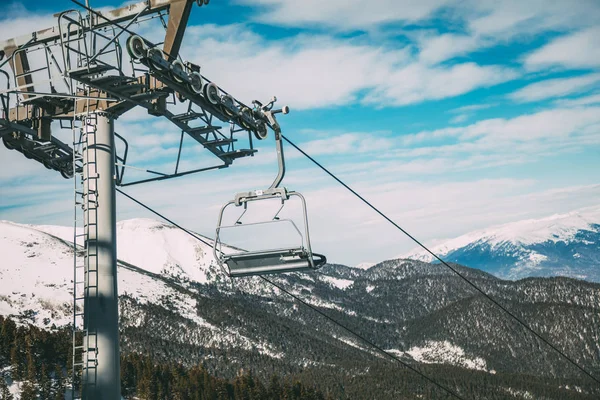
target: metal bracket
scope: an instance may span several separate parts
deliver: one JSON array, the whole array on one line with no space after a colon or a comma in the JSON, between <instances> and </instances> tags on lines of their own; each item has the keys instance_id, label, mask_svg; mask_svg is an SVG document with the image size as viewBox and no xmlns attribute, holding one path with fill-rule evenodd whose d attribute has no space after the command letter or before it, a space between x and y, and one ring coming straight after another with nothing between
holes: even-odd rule
<instances>
[{"instance_id":1,"label":"metal bracket","mask_svg":"<svg viewBox=\"0 0 600 400\"><path fill-rule=\"evenodd\" d=\"M257 190L246 192L237 193L234 198L233 202L237 207L249 201L260 200L270 198L280 198L283 200L289 200L289 193L286 188L270 188L266 190Z\"/></svg>"}]
</instances>

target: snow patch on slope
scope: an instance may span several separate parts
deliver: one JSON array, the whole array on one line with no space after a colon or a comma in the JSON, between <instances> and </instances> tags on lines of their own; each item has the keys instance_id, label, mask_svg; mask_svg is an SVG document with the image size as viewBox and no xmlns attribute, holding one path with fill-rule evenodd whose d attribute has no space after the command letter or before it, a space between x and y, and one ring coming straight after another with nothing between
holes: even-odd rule
<instances>
[{"instance_id":1,"label":"snow patch on slope","mask_svg":"<svg viewBox=\"0 0 600 400\"><path fill-rule=\"evenodd\" d=\"M343 290L354 284L354 281L352 280L338 278L322 275L321 278L325 281L329 283L329 284L342 290Z\"/></svg>"},{"instance_id":2,"label":"snow patch on slope","mask_svg":"<svg viewBox=\"0 0 600 400\"><path fill-rule=\"evenodd\" d=\"M473 358L468 358L462 348L452 344L448 341L429 341L422 347L413 347L405 353L417 361L424 363L445 363L463 367L465 368L486 371L487 369L487 364L485 360L479 357Z\"/></svg>"},{"instance_id":3,"label":"snow patch on slope","mask_svg":"<svg viewBox=\"0 0 600 400\"><path fill-rule=\"evenodd\" d=\"M488 371L487 364L485 360L479 357L469 358L462 348L447 341L427 341L423 347L414 346L405 352L393 349L388 351L400 355L407 355L418 362L432 364L449 364L469 369L479 370L493 373L496 371Z\"/></svg>"}]
</instances>

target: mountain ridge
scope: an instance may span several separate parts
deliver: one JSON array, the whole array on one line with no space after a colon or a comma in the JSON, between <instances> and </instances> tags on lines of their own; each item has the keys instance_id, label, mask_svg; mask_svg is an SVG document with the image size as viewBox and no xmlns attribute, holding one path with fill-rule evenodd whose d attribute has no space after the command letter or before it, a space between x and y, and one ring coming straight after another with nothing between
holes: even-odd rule
<instances>
[{"instance_id":1,"label":"mountain ridge","mask_svg":"<svg viewBox=\"0 0 600 400\"><path fill-rule=\"evenodd\" d=\"M504 279L519 279L535 276L543 277L556 276L566 276L600 282L600 206L593 206L562 214L558 214L538 219L529 219L495 226L474 231L440 243L431 247L432 252L448 261L484 270ZM403 255L402 258L431 262L436 261L430 254L421 249L416 249Z\"/></svg>"}]
</instances>

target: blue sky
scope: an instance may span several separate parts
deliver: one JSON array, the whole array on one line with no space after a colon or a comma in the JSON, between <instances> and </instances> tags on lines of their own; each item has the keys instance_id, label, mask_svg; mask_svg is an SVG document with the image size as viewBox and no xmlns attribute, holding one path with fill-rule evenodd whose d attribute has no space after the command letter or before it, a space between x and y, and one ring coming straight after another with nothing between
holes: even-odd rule
<instances>
[{"instance_id":1,"label":"blue sky","mask_svg":"<svg viewBox=\"0 0 600 400\"><path fill-rule=\"evenodd\" d=\"M600 182L600 4L596 1L531 1L384 0L362 1L212 0L208 7L194 8L182 50L182 58L201 64L203 73L242 101L276 96L293 111L279 119L285 134L420 238L430 243L494 224L545 216L599 203ZM329 254L331 261L352 264L395 257L414 246L295 152L287 148L289 174L283 184L307 195L315 248ZM155 206L182 224L212 236L218 208L236 192L268 186L276 171L272 140L260 142L257 157L237 161L231 168L129 189L129 193ZM71 224L71 183L3 147L0 151L0 219L43 224ZM132 165L156 168L169 164L178 139L177 130L136 110L117 121L117 132L126 133L133 147ZM55 24L51 14L74 6L68 1L10 3L0 20L0 40ZM121 197L119 219L151 216ZM203 152L190 149L184 160L188 165L207 165L216 162ZM160 42L160 29L150 23L135 29ZM114 7L123 2L91 0L92 7Z\"/></svg>"}]
</instances>

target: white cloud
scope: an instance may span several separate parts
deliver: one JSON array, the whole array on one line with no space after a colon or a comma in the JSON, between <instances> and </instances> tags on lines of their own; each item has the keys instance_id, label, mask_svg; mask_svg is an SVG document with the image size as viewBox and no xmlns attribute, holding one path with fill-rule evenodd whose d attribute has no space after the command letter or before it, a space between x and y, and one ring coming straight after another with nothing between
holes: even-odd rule
<instances>
[{"instance_id":1,"label":"white cloud","mask_svg":"<svg viewBox=\"0 0 600 400\"><path fill-rule=\"evenodd\" d=\"M0 17L0 41L18 37L24 35L28 35L35 31L54 26L57 23L55 18L50 15L43 15L31 12L20 4L16 3L12 3L7 6L3 6L3 13Z\"/></svg>"},{"instance_id":2,"label":"white cloud","mask_svg":"<svg viewBox=\"0 0 600 400\"><path fill-rule=\"evenodd\" d=\"M566 109L551 109L532 114L519 116L511 119L498 119L481 121L467 128L463 134L467 138L483 136L498 141L520 141L524 142L539 138L564 137L577 134L587 127L600 121L600 107L588 107L590 108Z\"/></svg>"},{"instance_id":3,"label":"white cloud","mask_svg":"<svg viewBox=\"0 0 600 400\"><path fill-rule=\"evenodd\" d=\"M367 5L361 0L332 0L325 2L314 0L298 1L276 0L238 0L239 3L256 7L255 20L270 25L326 28L345 31L362 30L371 33L385 31L385 25L391 23L409 25L430 21L442 15L452 27L464 27L462 33L446 33L439 35L427 33L425 29L412 29L404 31L395 25L388 33L392 35L403 34L415 39L421 49L421 62L433 64L517 38L529 40L546 31L563 32L595 26L600 17L600 5L594 0L551 1L543 0L506 0L501 2L492 0L371 0Z\"/></svg>"},{"instance_id":4,"label":"white cloud","mask_svg":"<svg viewBox=\"0 0 600 400\"><path fill-rule=\"evenodd\" d=\"M595 25L600 17L600 8L595 0L550 1L544 0L507 0L501 1L485 0L472 1L473 12L467 17L471 31L479 35L483 34L505 39L516 35L531 34L548 30L561 31L568 30L578 27Z\"/></svg>"},{"instance_id":5,"label":"white cloud","mask_svg":"<svg viewBox=\"0 0 600 400\"><path fill-rule=\"evenodd\" d=\"M566 29L576 26L590 25L595 23L600 12L600 8L595 0L550 1L544 0L506 0L502 1L484 0L459 1L453 0L373 0L367 3L361 0L332 0L325 2L317 0L294 1L282 0L238 0L238 3L258 7L254 18L258 21L274 25L293 26L321 26L345 30L356 29L371 29L376 26L392 22L414 23L430 19L439 14L454 20L467 22L470 31L478 35L485 34L496 36L500 34L513 35L520 32L532 32L548 29Z\"/></svg>"},{"instance_id":6,"label":"white cloud","mask_svg":"<svg viewBox=\"0 0 600 400\"><path fill-rule=\"evenodd\" d=\"M565 78L549 79L537 82L526 86L510 94L509 98L519 102L527 102L540 100L557 97L561 97L595 87L599 87L598 82L600 82L600 73L581 76Z\"/></svg>"},{"instance_id":7,"label":"white cloud","mask_svg":"<svg viewBox=\"0 0 600 400\"><path fill-rule=\"evenodd\" d=\"M600 66L600 28L596 26L588 29L582 30L566 36L559 37L541 48L532 52L524 60L526 67L535 70L555 66L565 68L587 68Z\"/></svg>"},{"instance_id":8,"label":"white cloud","mask_svg":"<svg viewBox=\"0 0 600 400\"><path fill-rule=\"evenodd\" d=\"M494 106L496 104L475 104L471 105L464 106L449 110L448 113L457 114L448 121L452 124L459 124L467 121L468 119L472 119L475 115L477 111L489 108Z\"/></svg>"},{"instance_id":9,"label":"white cloud","mask_svg":"<svg viewBox=\"0 0 600 400\"><path fill-rule=\"evenodd\" d=\"M352 153L354 154L375 152L385 150L392 146L393 140L389 138L378 135L366 133L343 133L327 138L314 140L298 144L304 151L312 155L322 155L329 154L331 155Z\"/></svg>"},{"instance_id":10,"label":"white cloud","mask_svg":"<svg viewBox=\"0 0 600 400\"><path fill-rule=\"evenodd\" d=\"M322 36L301 36L276 42L270 42L240 26L215 27L206 25L187 29L184 53L191 59L201 64L203 73L225 89L230 87L233 95L245 101L260 98L264 99L276 94L282 104L289 103L292 109L301 109L342 105L355 101L358 91L370 88L380 83L397 63L407 61L405 51L387 50L351 41L342 41Z\"/></svg>"},{"instance_id":11,"label":"white cloud","mask_svg":"<svg viewBox=\"0 0 600 400\"><path fill-rule=\"evenodd\" d=\"M496 104L472 104L474 105L469 105L460 107L450 110L450 112L455 113L463 113L472 112L492 107Z\"/></svg>"},{"instance_id":12,"label":"white cloud","mask_svg":"<svg viewBox=\"0 0 600 400\"><path fill-rule=\"evenodd\" d=\"M491 44L490 40L483 40L471 35L460 35L447 33L441 35L424 37L420 42L420 50L419 57L421 61L430 64L435 64L452 58L456 56L467 54L481 47L486 43Z\"/></svg>"},{"instance_id":13,"label":"white cloud","mask_svg":"<svg viewBox=\"0 0 600 400\"><path fill-rule=\"evenodd\" d=\"M186 32L182 54L189 59L200 64L205 75L227 90L235 87L232 94L247 103L254 99L266 99L276 94L282 104L288 103L294 109L306 109L345 105L360 102L380 107L399 106L460 95L481 87L488 87L511 79L518 75L515 71L498 66L482 66L472 63L444 66L428 65L449 56L440 53L445 48L459 48L452 45L456 38L452 35L446 35L439 38L429 38L420 58L414 55L412 47L397 48L397 44L391 45L369 43L365 38L339 39L333 36L300 34L283 40L272 41L256 34L243 25L231 25L221 26L209 25L189 26ZM150 29L144 26L143 31L158 41L160 29ZM471 39L465 35L457 41L465 41L464 52L474 46ZM138 111L126 119L133 119L142 112ZM345 8L340 3L331 9Z\"/></svg>"},{"instance_id":14,"label":"white cloud","mask_svg":"<svg viewBox=\"0 0 600 400\"><path fill-rule=\"evenodd\" d=\"M480 87L489 87L514 78L517 73L510 69L497 66L480 66L474 63L464 63L445 67L429 67L419 64L413 64L393 72L388 76L386 80L373 91L365 96L364 103L382 106L399 106L423 101L429 99L439 99L456 96L473 90Z\"/></svg>"},{"instance_id":15,"label":"white cloud","mask_svg":"<svg viewBox=\"0 0 600 400\"><path fill-rule=\"evenodd\" d=\"M529 40L546 31L563 32L594 26L600 17L600 6L593 0L576 0L567 2L561 1L531 0L527 1L515 0L496 1L490 0L479 0L470 2L451 2L446 6L453 11L443 14L447 18L451 16L465 23L466 29L461 33L445 33L438 35L432 34L417 36L421 50L420 59L427 63L437 63L457 57L469 54L475 51L495 46L500 43L504 44L517 40Z\"/></svg>"},{"instance_id":16,"label":"white cloud","mask_svg":"<svg viewBox=\"0 0 600 400\"><path fill-rule=\"evenodd\" d=\"M335 138L331 138L333 151L329 152L325 141L315 141L315 149L310 149L309 154L338 154L334 165L335 171L346 179L353 180L368 179L371 184L390 180L394 177L411 177L418 179L428 176L432 178L458 174L467 171L471 174L476 173L480 176L485 176L491 169L503 166L532 164L545 159L553 159L560 163L563 155L574 154L600 146L600 115L599 108L554 109L508 119L490 119L476 122L470 125L423 132L409 136L392 137L381 150L376 153L374 158L357 158L355 149L348 145L335 144ZM302 148L309 149L304 144L300 144Z\"/></svg>"},{"instance_id":17,"label":"white cloud","mask_svg":"<svg viewBox=\"0 0 600 400\"><path fill-rule=\"evenodd\" d=\"M458 124L466 121L469 117L469 115L467 114L459 114L451 119L450 122L450 123L454 124Z\"/></svg>"},{"instance_id":18,"label":"white cloud","mask_svg":"<svg viewBox=\"0 0 600 400\"><path fill-rule=\"evenodd\" d=\"M557 106L566 107L576 107L588 105L596 105L600 104L600 94L596 94L573 99L564 99L556 100L555 103Z\"/></svg>"},{"instance_id":19,"label":"white cloud","mask_svg":"<svg viewBox=\"0 0 600 400\"><path fill-rule=\"evenodd\" d=\"M268 41L240 26L223 26L204 25L189 28L186 34L184 54L202 65L203 73L225 89L235 87L233 95L245 101L277 95L282 104L288 103L294 109L303 109L342 105L360 101L360 93L366 93L361 102L378 106L397 106L460 95L480 87L487 87L514 78L517 74L512 70L496 66L480 66L474 63L432 67L421 63L414 59L406 48L400 50L366 44L357 39L343 40L325 36L303 35L275 42Z\"/></svg>"},{"instance_id":20,"label":"white cloud","mask_svg":"<svg viewBox=\"0 0 600 400\"><path fill-rule=\"evenodd\" d=\"M371 28L375 25L398 21L418 21L429 17L441 7L451 2L447 0L376 0L366 3L361 0L331 0L327 1L313 0L296 1L278 0L238 0L239 3L261 7L261 11L255 17L258 21L275 25L304 26L321 25L340 29L357 28Z\"/></svg>"},{"instance_id":21,"label":"white cloud","mask_svg":"<svg viewBox=\"0 0 600 400\"><path fill-rule=\"evenodd\" d=\"M457 137L463 139L486 138L497 143L506 141L511 142L525 142L545 138L554 138L568 137L583 132L587 127L592 126L600 122L600 107L592 107L566 108L556 108L542 111L535 113L522 115L509 119L498 118L483 120L464 127L447 128L431 131L425 131L403 137L405 144L416 143L442 137Z\"/></svg>"}]
</instances>

